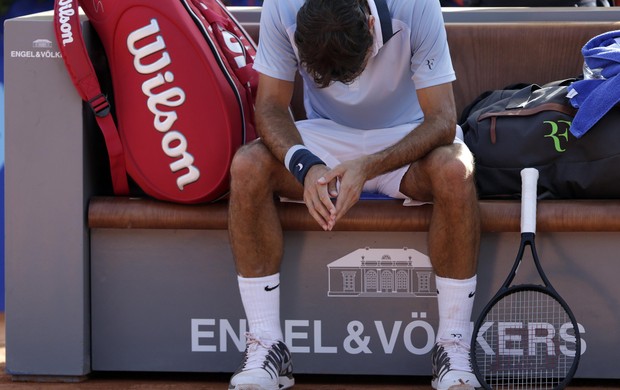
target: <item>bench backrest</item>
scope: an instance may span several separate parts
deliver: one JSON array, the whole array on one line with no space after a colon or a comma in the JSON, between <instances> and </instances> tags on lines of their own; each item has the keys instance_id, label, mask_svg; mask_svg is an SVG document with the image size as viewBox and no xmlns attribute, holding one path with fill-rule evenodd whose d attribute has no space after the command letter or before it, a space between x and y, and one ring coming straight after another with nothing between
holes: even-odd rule
<instances>
[{"instance_id":1,"label":"bench backrest","mask_svg":"<svg viewBox=\"0 0 620 390\"><path fill-rule=\"evenodd\" d=\"M543 84L551 81L578 76L582 72L583 58L580 50L589 39L604 32L620 29L620 21L575 21L571 22L527 21L512 22L447 22L446 27L449 44L457 79L454 83L454 89L457 112L459 116L464 107L483 92L493 89L499 89L514 83L534 83ZM292 109L297 120L305 118L303 103L301 82L297 82ZM259 26L250 13L247 21L242 20L243 25L258 43L259 37Z\"/></svg>"},{"instance_id":2,"label":"bench backrest","mask_svg":"<svg viewBox=\"0 0 620 390\"><path fill-rule=\"evenodd\" d=\"M536 83L541 84L566 78L576 77L582 72L583 60L581 49L589 39L604 32L620 29L620 22L520 22L516 23L447 23L446 26L450 48L457 79L454 85L455 98L458 113L475 98L487 90L500 89L513 83Z\"/></svg>"}]
</instances>

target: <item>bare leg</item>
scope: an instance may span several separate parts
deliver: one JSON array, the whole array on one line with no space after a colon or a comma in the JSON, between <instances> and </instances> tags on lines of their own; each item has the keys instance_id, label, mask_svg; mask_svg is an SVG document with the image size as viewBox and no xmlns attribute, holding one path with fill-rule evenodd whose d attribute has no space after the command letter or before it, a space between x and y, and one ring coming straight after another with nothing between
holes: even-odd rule
<instances>
[{"instance_id":1,"label":"bare leg","mask_svg":"<svg viewBox=\"0 0 620 390\"><path fill-rule=\"evenodd\" d=\"M401 192L415 199L431 201L434 203L429 234L429 256L435 271L438 276L456 279L466 279L472 277L476 272L480 240L480 218L473 173L473 156L462 144L455 144L450 146L438 148L411 167L401 182Z\"/></svg>"},{"instance_id":2,"label":"bare leg","mask_svg":"<svg viewBox=\"0 0 620 390\"><path fill-rule=\"evenodd\" d=\"M302 188L279 161L259 142L255 142L240 149L234 158L231 170L231 191L229 205L229 231L232 248L238 274L244 277L257 277L271 275L279 272L283 249L283 235L274 200L274 193L281 193L287 196L298 198L302 198Z\"/></svg>"}]
</instances>

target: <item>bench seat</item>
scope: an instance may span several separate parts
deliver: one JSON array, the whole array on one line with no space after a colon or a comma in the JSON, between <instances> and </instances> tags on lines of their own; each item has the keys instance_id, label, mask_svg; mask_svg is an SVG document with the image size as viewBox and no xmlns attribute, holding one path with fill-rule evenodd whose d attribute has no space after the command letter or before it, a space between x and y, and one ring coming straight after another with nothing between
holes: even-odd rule
<instances>
[{"instance_id":1,"label":"bench seat","mask_svg":"<svg viewBox=\"0 0 620 390\"><path fill-rule=\"evenodd\" d=\"M90 228L111 229L191 229L210 230L227 229L227 203L222 201L211 204L193 205L181 205L144 198L106 197L93 197L90 202L88 210L88 224ZM538 202L537 215L537 232L609 232L620 231L620 200L547 200ZM335 226L334 231L380 231L423 232L428 231L432 209L431 205L415 206L404 209L401 200L360 200ZM520 202L513 200L483 200L479 202L481 212L482 232L520 232ZM280 202L278 209L284 230L321 231L320 227L312 218L303 204Z\"/></svg>"}]
</instances>

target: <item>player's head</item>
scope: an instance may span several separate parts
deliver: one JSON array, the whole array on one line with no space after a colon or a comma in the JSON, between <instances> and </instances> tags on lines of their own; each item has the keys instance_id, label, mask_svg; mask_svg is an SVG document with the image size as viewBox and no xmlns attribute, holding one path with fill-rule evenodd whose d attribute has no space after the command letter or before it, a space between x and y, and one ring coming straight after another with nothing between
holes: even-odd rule
<instances>
[{"instance_id":1,"label":"player's head","mask_svg":"<svg viewBox=\"0 0 620 390\"><path fill-rule=\"evenodd\" d=\"M373 41L372 30L374 19L370 14L366 0L306 0L297 15L297 25L294 37L298 50L301 64L314 79L315 83L320 87L327 87L333 82L351 83L363 70L366 64Z\"/></svg>"}]
</instances>

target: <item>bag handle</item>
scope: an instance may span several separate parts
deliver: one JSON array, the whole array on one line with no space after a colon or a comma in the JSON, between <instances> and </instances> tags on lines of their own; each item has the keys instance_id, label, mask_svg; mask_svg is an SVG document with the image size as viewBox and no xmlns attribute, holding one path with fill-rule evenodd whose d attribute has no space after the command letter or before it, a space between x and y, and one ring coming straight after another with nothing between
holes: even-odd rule
<instances>
[{"instance_id":1,"label":"bag handle","mask_svg":"<svg viewBox=\"0 0 620 390\"><path fill-rule=\"evenodd\" d=\"M531 97L533 93L541 88L540 85L532 84L527 87L522 89L513 95L507 104L505 108L508 110L513 109L523 108L529 102Z\"/></svg>"},{"instance_id":2,"label":"bag handle","mask_svg":"<svg viewBox=\"0 0 620 390\"><path fill-rule=\"evenodd\" d=\"M557 87L564 87L568 86L577 79L573 78L567 78L547 83L541 86L536 84L529 85L513 95L506 106L506 110L514 109L523 108L530 100L533 93L538 90L546 88Z\"/></svg>"},{"instance_id":3,"label":"bag handle","mask_svg":"<svg viewBox=\"0 0 620 390\"><path fill-rule=\"evenodd\" d=\"M129 189L123 148L118 130L111 114L111 107L107 98L102 92L91 61L88 55L82 34L78 5L78 0L54 0L54 31L62 57L71 79L80 96L89 106L95 115L96 120L103 134L107 148L112 179L113 190L116 195L129 195Z\"/></svg>"}]
</instances>

